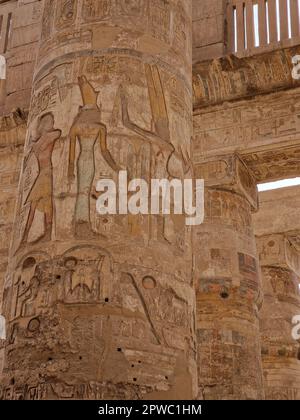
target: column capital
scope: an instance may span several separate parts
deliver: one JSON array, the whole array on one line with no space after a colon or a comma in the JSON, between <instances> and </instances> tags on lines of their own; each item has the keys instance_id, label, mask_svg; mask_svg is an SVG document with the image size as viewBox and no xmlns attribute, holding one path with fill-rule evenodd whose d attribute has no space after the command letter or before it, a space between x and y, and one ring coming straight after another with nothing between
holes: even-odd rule
<instances>
[{"instance_id":1,"label":"column capital","mask_svg":"<svg viewBox=\"0 0 300 420\"><path fill-rule=\"evenodd\" d=\"M287 234L283 233L266 235L257 238L257 244L261 266L273 266L282 268L287 269L292 271L298 276L300 276L300 255L299 248L296 247L291 237Z\"/></svg>"},{"instance_id":2,"label":"column capital","mask_svg":"<svg viewBox=\"0 0 300 420\"><path fill-rule=\"evenodd\" d=\"M258 211L258 192L255 178L254 177L251 172L238 154L231 154L207 159L195 166L195 177L204 179L206 187L213 187L235 192L245 197L249 203L253 211Z\"/></svg>"}]
</instances>

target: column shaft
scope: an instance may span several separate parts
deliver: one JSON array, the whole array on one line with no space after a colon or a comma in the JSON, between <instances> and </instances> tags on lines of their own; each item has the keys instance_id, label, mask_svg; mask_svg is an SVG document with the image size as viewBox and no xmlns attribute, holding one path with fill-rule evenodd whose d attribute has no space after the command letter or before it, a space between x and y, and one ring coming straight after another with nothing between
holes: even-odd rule
<instances>
[{"instance_id":1,"label":"column shaft","mask_svg":"<svg viewBox=\"0 0 300 420\"><path fill-rule=\"evenodd\" d=\"M97 181L106 178L118 181L119 170L128 170L128 179L179 178L189 177L190 142L192 127L191 51L192 47L192 2L173 0L81 0L68 2L46 0L39 54L36 67L18 205L10 264L5 286L4 302L8 325L3 398L62 399L193 398L196 393L196 374L194 326L194 294L191 277L192 262L190 233L185 225L183 216L163 218L154 216L114 215L100 216L96 211Z\"/></svg>"},{"instance_id":2,"label":"column shaft","mask_svg":"<svg viewBox=\"0 0 300 420\"><path fill-rule=\"evenodd\" d=\"M254 198L256 189L254 182L239 159L231 157L214 162L207 162L196 169L197 175L202 176L206 179L205 218L204 224L195 230L194 246L196 262L195 273L196 300L197 310L196 329L198 349L198 367L199 399L260 399L264 398L262 375L260 339L258 317L258 309L261 297L260 273L256 253L256 246L252 226L252 218L250 201L254 204L255 200L249 201L250 195Z\"/></svg>"},{"instance_id":3,"label":"column shaft","mask_svg":"<svg viewBox=\"0 0 300 420\"><path fill-rule=\"evenodd\" d=\"M293 318L300 315L299 275L300 259L299 254L292 244L281 233L257 238L258 246L262 268L262 277L264 297L264 302L260 314L260 326L262 341L262 356L265 392L267 400L300 400L300 350L299 341L293 335Z\"/></svg>"}]
</instances>

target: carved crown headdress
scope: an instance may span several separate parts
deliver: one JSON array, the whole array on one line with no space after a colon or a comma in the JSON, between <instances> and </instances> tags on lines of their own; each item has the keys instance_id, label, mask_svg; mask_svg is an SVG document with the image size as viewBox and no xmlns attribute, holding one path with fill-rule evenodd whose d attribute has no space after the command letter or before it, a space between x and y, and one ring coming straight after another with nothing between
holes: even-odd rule
<instances>
[{"instance_id":1,"label":"carved crown headdress","mask_svg":"<svg viewBox=\"0 0 300 420\"><path fill-rule=\"evenodd\" d=\"M98 93L96 93L94 89L87 79L86 76L80 76L79 78L78 76L78 81L82 97L83 103L85 105L96 105L97 101Z\"/></svg>"}]
</instances>

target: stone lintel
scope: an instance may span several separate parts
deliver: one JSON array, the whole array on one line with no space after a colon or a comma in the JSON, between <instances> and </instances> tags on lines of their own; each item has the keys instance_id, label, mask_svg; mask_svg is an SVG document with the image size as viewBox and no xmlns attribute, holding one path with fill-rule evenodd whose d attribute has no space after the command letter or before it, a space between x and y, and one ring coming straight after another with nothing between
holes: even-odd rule
<instances>
[{"instance_id":1,"label":"stone lintel","mask_svg":"<svg viewBox=\"0 0 300 420\"><path fill-rule=\"evenodd\" d=\"M203 61L194 64L193 69L194 109L197 110L212 105L220 104L224 102L254 97L258 95L270 93L275 91L290 89L300 85L298 80L293 79L292 74L293 66L292 57L300 54L300 45L297 46L265 52L247 57L240 58L234 55L228 55L220 58Z\"/></svg>"},{"instance_id":2,"label":"stone lintel","mask_svg":"<svg viewBox=\"0 0 300 420\"><path fill-rule=\"evenodd\" d=\"M296 87L292 89L278 91L264 95L258 95L250 100L242 100L226 102L218 105L202 108L194 112L193 160L195 165L206 159L218 155L238 153L253 173L258 182L265 182L292 177L299 175L300 157L300 146L299 142L300 134L300 88Z\"/></svg>"},{"instance_id":3,"label":"stone lintel","mask_svg":"<svg viewBox=\"0 0 300 420\"><path fill-rule=\"evenodd\" d=\"M294 242L297 242L297 237L300 231L300 219L299 215L300 201L300 186L294 186L292 187L284 188L262 192L259 193L259 212L253 215L254 226L256 235L261 236L273 234L283 233L290 237L292 237Z\"/></svg>"},{"instance_id":4,"label":"stone lintel","mask_svg":"<svg viewBox=\"0 0 300 420\"><path fill-rule=\"evenodd\" d=\"M291 178L299 176L300 154L300 146L297 141L294 140L291 144L287 143L284 147L274 144L266 149L258 147L250 152L246 151L241 152L242 158L254 175L258 183L270 182L287 178Z\"/></svg>"}]
</instances>

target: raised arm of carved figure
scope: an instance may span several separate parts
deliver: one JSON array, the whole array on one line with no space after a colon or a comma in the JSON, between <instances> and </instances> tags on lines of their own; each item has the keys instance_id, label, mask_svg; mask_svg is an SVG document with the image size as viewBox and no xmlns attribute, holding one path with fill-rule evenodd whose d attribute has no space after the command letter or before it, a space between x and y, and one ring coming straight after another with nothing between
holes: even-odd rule
<instances>
[{"instance_id":1,"label":"raised arm of carved figure","mask_svg":"<svg viewBox=\"0 0 300 420\"><path fill-rule=\"evenodd\" d=\"M170 152L174 152L174 146L170 143L162 139L161 137L154 133L140 127L136 124L131 121L129 116L128 107L128 103L126 95L122 86L120 89L120 94L122 110L122 119L124 126L142 137L148 141L152 144L164 149L168 148Z\"/></svg>"},{"instance_id":2,"label":"raised arm of carved figure","mask_svg":"<svg viewBox=\"0 0 300 420\"><path fill-rule=\"evenodd\" d=\"M166 104L164 91L159 71L156 65L145 64L145 70L148 88L149 98L151 107L152 115L156 133L159 137L167 142L170 142L170 133L168 113Z\"/></svg>"},{"instance_id":3,"label":"raised arm of carved figure","mask_svg":"<svg viewBox=\"0 0 300 420\"><path fill-rule=\"evenodd\" d=\"M68 179L70 182L73 181L73 180L75 176L74 169L75 171L75 156L76 144L76 140L77 136L76 129L72 127L70 131L70 144L69 153L68 172Z\"/></svg>"},{"instance_id":4,"label":"raised arm of carved figure","mask_svg":"<svg viewBox=\"0 0 300 420\"><path fill-rule=\"evenodd\" d=\"M37 143L39 139L38 139L35 141L30 137L28 146L26 148L25 155L23 161L23 165L24 169L26 167L28 162L30 158L35 152L35 147L36 141Z\"/></svg>"},{"instance_id":5,"label":"raised arm of carved figure","mask_svg":"<svg viewBox=\"0 0 300 420\"><path fill-rule=\"evenodd\" d=\"M25 169L30 158L33 153L32 147L25 156L23 162L23 166Z\"/></svg>"},{"instance_id":6,"label":"raised arm of carved figure","mask_svg":"<svg viewBox=\"0 0 300 420\"><path fill-rule=\"evenodd\" d=\"M184 151L182 147L180 147L180 154L182 159L183 167L184 174L187 174L191 169L192 171L192 162L190 157L187 151Z\"/></svg>"},{"instance_id":7,"label":"raised arm of carved figure","mask_svg":"<svg viewBox=\"0 0 300 420\"><path fill-rule=\"evenodd\" d=\"M121 169L117 164L108 149L107 142L107 130L105 126L101 124L100 127L99 135L100 145L101 152L103 157L107 163L115 172L119 172Z\"/></svg>"}]
</instances>

